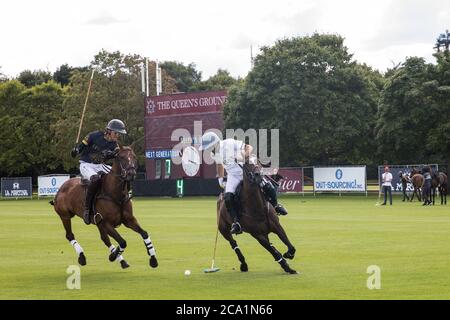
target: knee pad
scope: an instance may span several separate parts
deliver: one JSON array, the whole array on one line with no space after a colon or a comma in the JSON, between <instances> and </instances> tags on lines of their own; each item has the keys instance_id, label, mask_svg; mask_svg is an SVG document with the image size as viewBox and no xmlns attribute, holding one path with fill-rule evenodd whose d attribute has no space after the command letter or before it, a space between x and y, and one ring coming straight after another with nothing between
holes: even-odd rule
<instances>
[{"instance_id":1,"label":"knee pad","mask_svg":"<svg viewBox=\"0 0 450 320\"><path fill-rule=\"evenodd\" d=\"M97 174L95 174L91 176L90 179L91 182L94 183L100 180L101 180L101 175Z\"/></svg>"},{"instance_id":2,"label":"knee pad","mask_svg":"<svg viewBox=\"0 0 450 320\"><path fill-rule=\"evenodd\" d=\"M224 197L225 203L232 203L234 200L234 193L228 192L224 194Z\"/></svg>"}]
</instances>

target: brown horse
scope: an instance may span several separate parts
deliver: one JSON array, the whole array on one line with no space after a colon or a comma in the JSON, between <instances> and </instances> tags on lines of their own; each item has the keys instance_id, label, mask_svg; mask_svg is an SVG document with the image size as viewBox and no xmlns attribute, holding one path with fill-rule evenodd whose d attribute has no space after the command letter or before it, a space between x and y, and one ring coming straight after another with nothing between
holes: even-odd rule
<instances>
[{"instance_id":1,"label":"brown horse","mask_svg":"<svg viewBox=\"0 0 450 320\"><path fill-rule=\"evenodd\" d=\"M439 172L438 177L439 181L438 182L438 189L440 194L441 204L441 205L445 204L446 206L447 202L448 184L448 179L447 175L443 172ZM434 196L433 198L433 205L434 203Z\"/></svg>"},{"instance_id":2,"label":"brown horse","mask_svg":"<svg viewBox=\"0 0 450 320\"><path fill-rule=\"evenodd\" d=\"M242 231L250 234L268 251L269 251L286 273L293 274L298 274L295 270L291 269L285 258L290 259L294 258L296 250L289 240L272 205L266 201L259 185L262 179L260 172L260 167L255 165L246 163L243 167L244 174L239 203L240 208L239 212ZM241 264L239 269L243 272L248 271L248 266L242 253L230 231L232 220L227 211L222 193L217 202L217 210L218 228L223 237L228 240L232 248L235 252ZM282 256L280 252L270 243L268 235L270 232L274 232L287 247L288 251Z\"/></svg>"},{"instance_id":3,"label":"brown horse","mask_svg":"<svg viewBox=\"0 0 450 320\"><path fill-rule=\"evenodd\" d=\"M129 196L129 185L136 175L136 169L137 163L136 156L131 147L120 147L116 151L111 171L102 177L102 182L101 189L97 195L93 205L93 209L96 214L94 217L94 221L100 233L100 237L110 251L109 260L112 261L118 260L123 268L129 267L128 263L123 259L122 254L127 245L126 242L115 229L123 223L127 227L138 233L142 236L147 252L150 256L149 265L154 268L158 265L153 245L147 232L141 228L133 214L132 202ZM83 249L75 239L71 225L71 219L75 216L83 217L83 212L85 197L85 187L81 182L81 178L72 178L64 183L59 190L54 200L50 202L61 219L66 232L66 238L72 244L78 255L78 261L80 265L86 265L86 259ZM117 248L111 244L109 236L119 243Z\"/></svg>"},{"instance_id":4,"label":"brown horse","mask_svg":"<svg viewBox=\"0 0 450 320\"><path fill-rule=\"evenodd\" d=\"M419 201L422 201L421 192L424 182L424 178L422 174L417 169L413 168L410 174L410 180L412 184L414 189L413 194L410 200L410 202L412 202L415 194L416 194Z\"/></svg>"}]
</instances>

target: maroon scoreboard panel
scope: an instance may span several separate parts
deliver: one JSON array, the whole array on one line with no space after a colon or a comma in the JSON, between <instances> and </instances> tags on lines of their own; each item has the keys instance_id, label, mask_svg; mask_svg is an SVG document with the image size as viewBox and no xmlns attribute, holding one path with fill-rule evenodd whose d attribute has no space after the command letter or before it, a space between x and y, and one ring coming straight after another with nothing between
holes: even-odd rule
<instances>
[{"instance_id":1,"label":"maroon scoreboard panel","mask_svg":"<svg viewBox=\"0 0 450 320\"><path fill-rule=\"evenodd\" d=\"M222 131L224 127L223 118L223 106L227 99L227 91L211 91L207 92L185 93L147 97L145 101L145 116L144 120L145 132L145 141L146 171L148 180L163 179L178 179L188 177L181 165L174 164L174 159L181 156L172 151L175 145L180 144L179 140L172 141L172 133L177 129L184 129L190 132L190 137L186 140L198 143L203 133L209 129L217 129ZM194 177L203 178L216 178L216 173L215 166L202 163L198 172ZM197 127L201 122L201 131L194 132L194 123L197 122Z\"/></svg>"}]
</instances>

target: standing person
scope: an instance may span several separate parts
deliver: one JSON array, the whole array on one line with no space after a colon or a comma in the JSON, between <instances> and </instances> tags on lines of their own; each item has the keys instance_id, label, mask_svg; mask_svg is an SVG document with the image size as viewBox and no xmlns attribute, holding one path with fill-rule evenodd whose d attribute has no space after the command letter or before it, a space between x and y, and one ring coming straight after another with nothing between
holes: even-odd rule
<instances>
[{"instance_id":1,"label":"standing person","mask_svg":"<svg viewBox=\"0 0 450 320\"><path fill-rule=\"evenodd\" d=\"M89 182L86 194L85 206L83 216L84 222L89 225L91 223L90 214L90 208L94 197L101 183L101 178L105 171L111 170L111 166L106 165L105 161L114 157L114 152L118 146L117 142L121 134L127 134L125 125L121 120L113 119L107 125L104 131L95 131L88 134L82 142L74 147L71 153L72 158L80 154L80 172L83 178Z\"/></svg>"},{"instance_id":2,"label":"standing person","mask_svg":"<svg viewBox=\"0 0 450 320\"><path fill-rule=\"evenodd\" d=\"M384 171L385 171L382 175L382 182L384 197L384 201L382 205L386 205L387 197L387 193L389 193L390 206L391 204L392 206L392 185L391 183L393 178L392 174L391 174L388 166L385 166Z\"/></svg>"},{"instance_id":3,"label":"standing person","mask_svg":"<svg viewBox=\"0 0 450 320\"><path fill-rule=\"evenodd\" d=\"M432 178L431 173L431 169L429 166L425 166L422 170L422 173L424 177L423 196L424 200L423 206L432 204L431 198Z\"/></svg>"},{"instance_id":4,"label":"standing person","mask_svg":"<svg viewBox=\"0 0 450 320\"><path fill-rule=\"evenodd\" d=\"M401 179L402 187L403 199L402 201L404 202L406 198L409 202L409 198L406 191L407 191L407 185L409 181L408 174L401 171L399 171L399 178Z\"/></svg>"}]
</instances>

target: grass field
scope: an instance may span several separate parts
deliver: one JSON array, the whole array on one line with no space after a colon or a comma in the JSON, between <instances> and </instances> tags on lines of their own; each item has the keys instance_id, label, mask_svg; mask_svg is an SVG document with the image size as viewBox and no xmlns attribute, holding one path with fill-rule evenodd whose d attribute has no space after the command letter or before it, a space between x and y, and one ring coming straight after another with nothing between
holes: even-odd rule
<instances>
[{"instance_id":1,"label":"grass field","mask_svg":"<svg viewBox=\"0 0 450 320\"><path fill-rule=\"evenodd\" d=\"M148 257L140 236L122 226L119 230L129 244L123 256L132 266L123 271L117 262L109 263L107 249L101 241L95 226L85 226L79 218L74 219L73 228L76 238L84 248L88 264L81 268L81 290L66 289L67 267L77 263L77 257L71 245L66 241L62 224L47 200L0 201L0 299L450 299L450 206L422 207L418 202L404 203L394 197L394 206L375 206L378 197L322 195L318 197L287 196L281 200L289 210L289 215L280 219L297 251L296 257L290 264L300 275L285 275L272 256L247 234L237 236L237 240L249 266L249 273L240 273L238 259L225 240L219 236L216 263L221 269L218 273L204 274L202 269L210 267L215 236L215 198L149 199L134 199L135 213L143 227L150 233L157 251L159 267L152 270L148 265ZM367 269L371 264L381 267L381 290L370 290L366 287ZM287 250L273 234L271 241L282 253ZM190 276L183 275L186 269L193 271Z\"/></svg>"}]
</instances>

